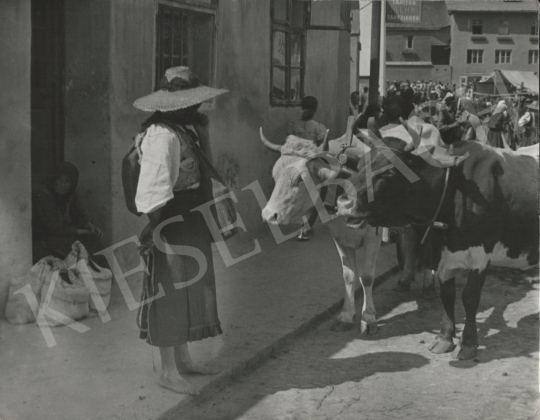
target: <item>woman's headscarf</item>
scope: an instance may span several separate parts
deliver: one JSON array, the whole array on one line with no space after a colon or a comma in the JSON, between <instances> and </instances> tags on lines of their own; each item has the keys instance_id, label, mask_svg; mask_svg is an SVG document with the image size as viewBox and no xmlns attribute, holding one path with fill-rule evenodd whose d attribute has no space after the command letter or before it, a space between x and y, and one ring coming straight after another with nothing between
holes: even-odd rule
<instances>
[{"instance_id":1,"label":"woman's headscarf","mask_svg":"<svg viewBox=\"0 0 540 420\"><path fill-rule=\"evenodd\" d=\"M494 113L501 112L501 113L506 110L507 110L507 106L505 101L504 100L500 100L497 105L495 110Z\"/></svg>"},{"instance_id":2,"label":"woman's headscarf","mask_svg":"<svg viewBox=\"0 0 540 420\"><path fill-rule=\"evenodd\" d=\"M73 195L76 190L78 184L79 176L79 172L77 168L74 164L67 162L61 162L56 168L53 174L51 174L48 178L47 186L50 191L54 193L55 191L55 182L58 177L65 175L69 177L71 181L71 185L68 191L65 195L66 199L67 198Z\"/></svg>"}]
</instances>

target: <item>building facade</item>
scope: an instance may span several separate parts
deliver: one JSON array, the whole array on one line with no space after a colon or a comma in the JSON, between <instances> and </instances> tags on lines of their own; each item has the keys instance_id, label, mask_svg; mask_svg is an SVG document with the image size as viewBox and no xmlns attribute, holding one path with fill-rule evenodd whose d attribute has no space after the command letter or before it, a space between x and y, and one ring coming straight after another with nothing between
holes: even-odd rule
<instances>
[{"instance_id":1,"label":"building facade","mask_svg":"<svg viewBox=\"0 0 540 420\"><path fill-rule=\"evenodd\" d=\"M470 83L495 70L514 70L538 72L538 2L534 0L512 1L489 1L481 0L468 2L448 2L448 9L451 19L452 52L450 61L453 71L453 83L459 83L460 77Z\"/></svg>"},{"instance_id":2,"label":"building facade","mask_svg":"<svg viewBox=\"0 0 540 420\"><path fill-rule=\"evenodd\" d=\"M57 162L64 160L74 163L80 170L79 196L90 217L106 233L100 245L106 248L139 234L146 223L146 217L137 218L126 210L121 183L121 162L141 124L149 115L133 108L132 101L155 90L157 82L168 66L189 65L205 84L230 90L203 107L210 119L210 134L215 164L238 199L237 209L246 228L235 240L249 241L262 232L261 208L252 191L242 189L256 181L268 198L273 186L271 170L277 156L263 147L259 139L259 127L263 127L268 138L277 143L285 141L287 125L301 115L298 105L303 95L314 95L320 100L317 119L331 130L330 137L338 137L345 131L348 114L350 43L349 2L317 2L293 0L81 0L13 0L0 3L2 56L11 58L0 63L0 78L4 82L0 116L0 171L4 172L0 180L0 313L2 317L10 279L23 274L31 265L32 235L31 228L32 192ZM130 242L116 250L117 259L124 272L140 264L135 243Z\"/></svg>"},{"instance_id":3,"label":"building facade","mask_svg":"<svg viewBox=\"0 0 540 420\"><path fill-rule=\"evenodd\" d=\"M388 1L386 7L386 62L387 68L386 79L391 82L395 80L439 80L443 82L450 82L451 78L450 57L450 20L445 1Z\"/></svg>"}]
</instances>

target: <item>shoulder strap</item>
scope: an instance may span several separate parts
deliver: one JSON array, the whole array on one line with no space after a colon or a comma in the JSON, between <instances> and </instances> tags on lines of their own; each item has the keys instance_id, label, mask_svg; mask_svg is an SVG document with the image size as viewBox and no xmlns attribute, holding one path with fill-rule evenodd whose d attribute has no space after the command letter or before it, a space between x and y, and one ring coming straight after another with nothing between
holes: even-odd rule
<instances>
[{"instance_id":1,"label":"shoulder strap","mask_svg":"<svg viewBox=\"0 0 540 420\"><path fill-rule=\"evenodd\" d=\"M192 130L185 126L181 126L167 122L163 125L167 125L178 137L180 140L180 131L182 131L187 134L188 134L190 143L194 152L196 153L200 160L208 170L213 178L214 178L222 184L226 185L218 171L215 169L210 160L195 140L198 136Z\"/></svg>"},{"instance_id":2,"label":"shoulder strap","mask_svg":"<svg viewBox=\"0 0 540 420\"><path fill-rule=\"evenodd\" d=\"M182 128L187 132L190 138L192 147L195 152L214 178L224 185L226 184L221 177L219 173L212 164L207 156L202 149L195 140L197 136L194 132L187 127L183 126Z\"/></svg>"}]
</instances>

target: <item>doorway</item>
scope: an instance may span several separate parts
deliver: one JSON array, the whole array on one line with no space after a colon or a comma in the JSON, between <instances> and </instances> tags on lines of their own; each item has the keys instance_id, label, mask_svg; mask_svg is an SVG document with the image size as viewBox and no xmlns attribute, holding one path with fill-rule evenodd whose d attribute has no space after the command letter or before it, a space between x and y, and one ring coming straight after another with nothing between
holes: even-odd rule
<instances>
[{"instance_id":1,"label":"doorway","mask_svg":"<svg viewBox=\"0 0 540 420\"><path fill-rule=\"evenodd\" d=\"M31 157L32 189L33 193L42 186L46 179L46 175L52 173L56 164L64 159L64 76L65 64L64 53L65 49L64 20L64 0L31 0L31 7L32 11L31 16L32 37L31 44Z\"/></svg>"}]
</instances>

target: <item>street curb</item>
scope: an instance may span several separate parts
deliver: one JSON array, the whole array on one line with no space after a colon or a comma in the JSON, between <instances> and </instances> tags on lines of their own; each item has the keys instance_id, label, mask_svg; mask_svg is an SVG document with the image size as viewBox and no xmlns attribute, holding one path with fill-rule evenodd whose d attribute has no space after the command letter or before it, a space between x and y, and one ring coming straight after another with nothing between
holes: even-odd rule
<instances>
[{"instance_id":1,"label":"street curb","mask_svg":"<svg viewBox=\"0 0 540 420\"><path fill-rule=\"evenodd\" d=\"M189 397L163 413L157 420L173 420L179 409L189 405L201 402L207 399L234 381L235 379L244 374L252 371L263 364L275 354L280 352L283 348L311 328L325 320L340 310L343 305L344 299L342 298L325 310L307 320L297 328L281 337L269 345L258 352L246 361L239 363L232 367L222 372L207 384L200 389L200 394L195 397ZM373 287L374 289L386 281L393 275L401 271L400 267L397 265L390 269L375 278ZM363 293L360 287L355 294L358 299Z\"/></svg>"}]
</instances>

